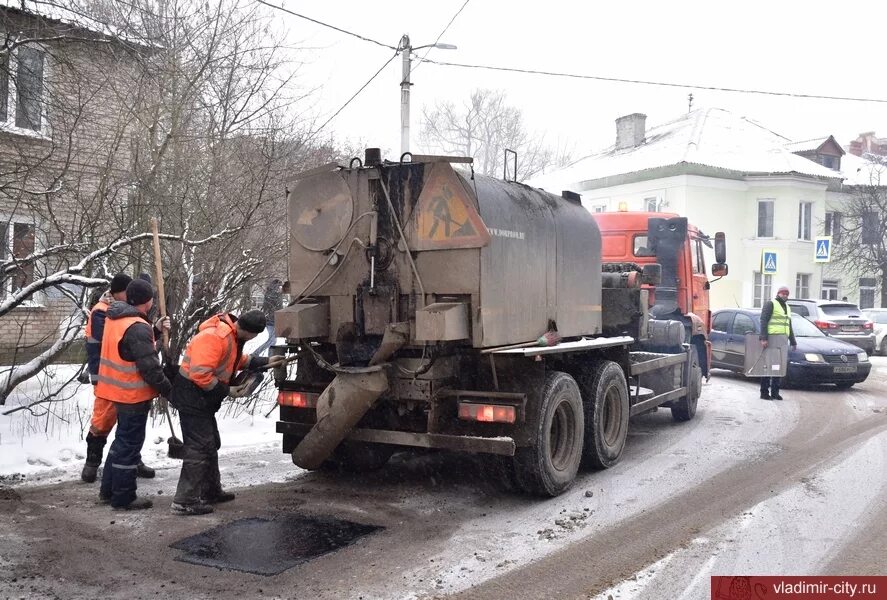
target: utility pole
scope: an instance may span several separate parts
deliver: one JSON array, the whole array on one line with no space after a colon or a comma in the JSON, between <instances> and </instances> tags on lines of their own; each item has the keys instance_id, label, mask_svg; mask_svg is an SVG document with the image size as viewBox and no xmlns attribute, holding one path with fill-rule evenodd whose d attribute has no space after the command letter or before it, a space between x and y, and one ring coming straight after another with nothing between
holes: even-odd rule
<instances>
[{"instance_id":1,"label":"utility pole","mask_svg":"<svg viewBox=\"0 0 887 600\"><path fill-rule=\"evenodd\" d=\"M402 55L401 107L401 155L410 151L410 87L411 55L412 49L410 45L410 40L408 35L404 34L401 40L400 46Z\"/></svg>"}]
</instances>

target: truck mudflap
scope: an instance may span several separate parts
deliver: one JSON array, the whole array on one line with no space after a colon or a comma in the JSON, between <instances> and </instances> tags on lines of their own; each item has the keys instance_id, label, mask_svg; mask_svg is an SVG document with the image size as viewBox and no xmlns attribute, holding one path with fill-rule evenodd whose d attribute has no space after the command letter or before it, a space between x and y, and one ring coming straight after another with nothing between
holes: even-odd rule
<instances>
[{"instance_id":1,"label":"truck mudflap","mask_svg":"<svg viewBox=\"0 0 887 600\"><path fill-rule=\"evenodd\" d=\"M352 429L349 434L343 440L397 445L402 446L441 449L474 453L483 453L507 456L514 456L516 445L514 439L509 437L497 437L493 438L474 436L422 433L372 429ZM313 424L284 421L278 421L276 425L277 433L293 435L299 438L306 436L312 431Z\"/></svg>"}]
</instances>

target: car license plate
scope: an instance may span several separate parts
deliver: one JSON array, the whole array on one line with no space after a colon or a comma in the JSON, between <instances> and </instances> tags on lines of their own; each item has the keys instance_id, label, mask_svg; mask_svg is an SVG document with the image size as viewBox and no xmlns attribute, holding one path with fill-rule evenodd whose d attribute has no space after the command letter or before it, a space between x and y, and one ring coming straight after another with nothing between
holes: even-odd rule
<instances>
[{"instance_id":1,"label":"car license plate","mask_svg":"<svg viewBox=\"0 0 887 600\"><path fill-rule=\"evenodd\" d=\"M857 366L835 366L833 373L853 373L857 372Z\"/></svg>"},{"instance_id":2,"label":"car license plate","mask_svg":"<svg viewBox=\"0 0 887 600\"><path fill-rule=\"evenodd\" d=\"M847 325L843 326L843 331L848 332L856 332L860 331L860 327L855 325Z\"/></svg>"}]
</instances>

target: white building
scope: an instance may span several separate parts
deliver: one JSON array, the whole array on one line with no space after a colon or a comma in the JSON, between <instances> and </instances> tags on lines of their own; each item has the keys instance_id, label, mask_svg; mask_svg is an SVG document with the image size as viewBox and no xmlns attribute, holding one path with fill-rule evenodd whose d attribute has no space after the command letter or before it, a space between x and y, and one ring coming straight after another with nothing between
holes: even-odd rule
<instances>
[{"instance_id":1,"label":"white building","mask_svg":"<svg viewBox=\"0 0 887 600\"><path fill-rule=\"evenodd\" d=\"M753 121L718 108L694 110L671 122L646 130L646 116L637 113L617 119L617 140L610 148L578 160L567 168L541 176L529 183L556 193L567 190L579 193L589 211L640 210L672 212L687 216L692 223L712 236L716 230L726 232L730 275L711 285L711 307L757 306L775 294L775 284L786 283L797 297L821 297L824 285L834 285L834 278L821 263L814 262L814 237L823 235L828 213L838 212L842 198L846 197L841 161L847 157L832 137L796 144ZM776 253L776 274L762 274L762 253L766 250ZM835 292L825 289L826 294L846 295L858 286L839 281Z\"/></svg>"}]
</instances>

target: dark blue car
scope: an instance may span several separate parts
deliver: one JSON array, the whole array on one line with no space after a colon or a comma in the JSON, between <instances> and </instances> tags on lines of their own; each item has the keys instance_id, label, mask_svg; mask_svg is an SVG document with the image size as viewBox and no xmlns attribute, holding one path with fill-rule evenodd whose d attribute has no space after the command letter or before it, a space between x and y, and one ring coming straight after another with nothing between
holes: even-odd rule
<instances>
[{"instance_id":1,"label":"dark blue car","mask_svg":"<svg viewBox=\"0 0 887 600\"><path fill-rule=\"evenodd\" d=\"M872 369L867 353L854 345L829 337L808 320L793 313L792 324L797 344L796 350L789 350L787 375L784 381L788 384L834 384L843 390L865 380ZM712 315L712 329L710 338L712 346L712 367L743 372L746 333L760 334L760 309L722 309Z\"/></svg>"}]
</instances>

